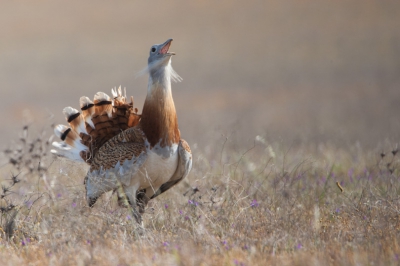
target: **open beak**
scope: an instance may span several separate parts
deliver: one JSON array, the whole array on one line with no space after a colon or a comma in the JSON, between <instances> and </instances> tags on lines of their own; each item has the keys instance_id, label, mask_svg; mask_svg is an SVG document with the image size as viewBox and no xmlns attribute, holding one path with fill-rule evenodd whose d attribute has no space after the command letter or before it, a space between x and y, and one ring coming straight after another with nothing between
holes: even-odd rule
<instances>
[{"instance_id":1,"label":"open beak","mask_svg":"<svg viewBox=\"0 0 400 266\"><path fill-rule=\"evenodd\" d=\"M170 39L168 39L163 45L162 43L162 47L159 53L162 54L172 56L170 55L175 55L175 53L173 52L168 52L170 46L173 40L172 38Z\"/></svg>"}]
</instances>

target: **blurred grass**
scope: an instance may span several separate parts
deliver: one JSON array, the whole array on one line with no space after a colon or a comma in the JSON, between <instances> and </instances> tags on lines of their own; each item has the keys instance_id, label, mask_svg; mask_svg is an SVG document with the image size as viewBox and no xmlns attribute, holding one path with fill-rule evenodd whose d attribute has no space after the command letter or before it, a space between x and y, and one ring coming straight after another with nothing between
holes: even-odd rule
<instances>
[{"instance_id":1,"label":"blurred grass","mask_svg":"<svg viewBox=\"0 0 400 266\"><path fill-rule=\"evenodd\" d=\"M195 133L203 124L221 128L235 128L240 134L253 136L267 132L272 136L289 141L333 141L337 144L359 141L371 148L381 140L398 138L400 129L399 114L400 41L398 13L400 6L396 1L363 1L359 0L327 2L313 1L246 1L195 1L189 2L177 0L155 4L151 2L121 1L117 4L105 1L95 2L70 1L66 3L43 0L35 3L30 1L4 2L0 11L1 34L0 53L0 84L1 88L0 111L8 114L0 116L1 130L0 146L5 147L16 130L24 123L40 123L53 114L56 121L64 121L60 110L67 105L78 106L78 98L82 95L92 96L98 91L109 92L110 88L121 85L127 87L128 93L134 96L139 110L143 103L147 85L147 77L135 78L135 74L146 66L149 47L170 37L175 39L171 49L177 53L173 60L174 69L185 79L173 88L181 129L189 141L204 144L208 141ZM190 121L201 121L197 127Z\"/></svg>"}]
</instances>

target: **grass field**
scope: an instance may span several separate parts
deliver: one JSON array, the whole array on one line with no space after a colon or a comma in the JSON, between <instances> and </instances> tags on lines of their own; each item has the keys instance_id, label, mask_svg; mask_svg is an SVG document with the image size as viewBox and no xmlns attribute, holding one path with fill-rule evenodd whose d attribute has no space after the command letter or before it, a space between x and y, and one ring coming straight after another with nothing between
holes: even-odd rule
<instances>
[{"instance_id":1,"label":"grass field","mask_svg":"<svg viewBox=\"0 0 400 266\"><path fill-rule=\"evenodd\" d=\"M306 0L238 1L127 1L38 1L3 1L0 10L0 114L0 197L0 265L400 265L400 239L399 192L400 161L397 144L400 136L400 25L398 1L361 0L331 1ZM90 97L99 91L110 92L110 88L121 85L135 98L135 106L142 109L147 87L147 77L135 75L146 66L150 45L175 38L170 50L177 53L173 60L174 68L184 80L173 85L173 94L181 132L192 148L194 161L193 169L186 180L151 202L144 216L145 231L138 230L128 211L117 206L116 195L105 194L92 209L87 207L83 182L87 166L56 158L48 153L53 124L66 123L61 111L66 106L78 107L79 97L85 95Z\"/></svg>"},{"instance_id":2,"label":"grass field","mask_svg":"<svg viewBox=\"0 0 400 266\"><path fill-rule=\"evenodd\" d=\"M224 136L210 141L209 145L203 147L193 144L194 164L191 174L183 183L151 202L144 216L145 230L140 231L127 210L118 207L115 195L104 195L93 209L88 208L84 196L83 178L86 167L47 155L48 136L41 134L39 138L21 133L22 138L6 153L12 163L3 167L0 243L0 265L264 265L398 265L400 252L398 243L400 239L399 190L399 161L396 147L387 143L384 150L364 150L359 146L355 145L342 149L329 144L309 145L290 145L256 136L248 147L242 149L235 140Z\"/></svg>"}]
</instances>

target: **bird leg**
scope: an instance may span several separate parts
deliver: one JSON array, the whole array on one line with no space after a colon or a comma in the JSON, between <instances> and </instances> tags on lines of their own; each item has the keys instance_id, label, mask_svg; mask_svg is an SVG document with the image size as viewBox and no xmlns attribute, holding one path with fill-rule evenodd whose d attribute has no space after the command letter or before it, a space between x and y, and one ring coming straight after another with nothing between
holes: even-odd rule
<instances>
[{"instance_id":1,"label":"bird leg","mask_svg":"<svg viewBox=\"0 0 400 266\"><path fill-rule=\"evenodd\" d=\"M139 209L139 213L142 214L145 212L145 208L147 204L150 199L146 194L146 189L143 189L136 192L136 204ZM126 197L124 192L122 186L120 186L113 191L117 193L118 204L120 207L127 208L131 205L131 203L128 198L129 197Z\"/></svg>"},{"instance_id":2,"label":"bird leg","mask_svg":"<svg viewBox=\"0 0 400 266\"><path fill-rule=\"evenodd\" d=\"M98 197L94 198L88 198L88 204L91 209L96 202L98 198Z\"/></svg>"},{"instance_id":3,"label":"bird leg","mask_svg":"<svg viewBox=\"0 0 400 266\"><path fill-rule=\"evenodd\" d=\"M131 206L131 211L133 216L138 224L142 226L142 217L141 215L137 210L136 206L132 205Z\"/></svg>"},{"instance_id":4,"label":"bird leg","mask_svg":"<svg viewBox=\"0 0 400 266\"><path fill-rule=\"evenodd\" d=\"M137 188L131 187L127 188L126 187L125 191L121 190L125 193L121 193L121 196L124 197L123 202L128 202L129 204L130 210L137 223L142 226L142 218L140 213L138 212L137 207L136 195L137 193ZM127 192L126 189L131 190Z\"/></svg>"},{"instance_id":5,"label":"bird leg","mask_svg":"<svg viewBox=\"0 0 400 266\"><path fill-rule=\"evenodd\" d=\"M125 193L121 184L113 191L116 192L117 192L117 196L118 204L119 206L125 208L129 208L130 204L128 197L126 197Z\"/></svg>"},{"instance_id":6,"label":"bird leg","mask_svg":"<svg viewBox=\"0 0 400 266\"><path fill-rule=\"evenodd\" d=\"M148 202L150 199L146 194L146 189L141 189L143 190L137 191L136 196L137 205L139 209L139 213L142 214L145 212L145 207L146 207Z\"/></svg>"}]
</instances>

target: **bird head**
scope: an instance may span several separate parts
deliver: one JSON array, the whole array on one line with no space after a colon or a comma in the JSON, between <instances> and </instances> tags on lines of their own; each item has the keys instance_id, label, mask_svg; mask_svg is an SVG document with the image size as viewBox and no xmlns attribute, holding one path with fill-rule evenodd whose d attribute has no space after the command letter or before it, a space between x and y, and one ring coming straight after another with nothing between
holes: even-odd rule
<instances>
[{"instance_id":1,"label":"bird head","mask_svg":"<svg viewBox=\"0 0 400 266\"><path fill-rule=\"evenodd\" d=\"M173 39L169 39L162 44L158 44L151 46L148 61L148 67L141 73L149 73L152 80L155 81L165 78L177 82L181 81L182 79L173 69L171 65L171 57L176 54L173 52L168 52Z\"/></svg>"},{"instance_id":2,"label":"bird head","mask_svg":"<svg viewBox=\"0 0 400 266\"><path fill-rule=\"evenodd\" d=\"M174 39L168 39L167 41L161 44L157 44L152 46L150 49L149 57L148 60L148 64L155 64L159 65L160 64L168 64L170 61L172 55L175 55L175 53L169 51L170 46L173 40Z\"/></svg>"}]
</instances>

